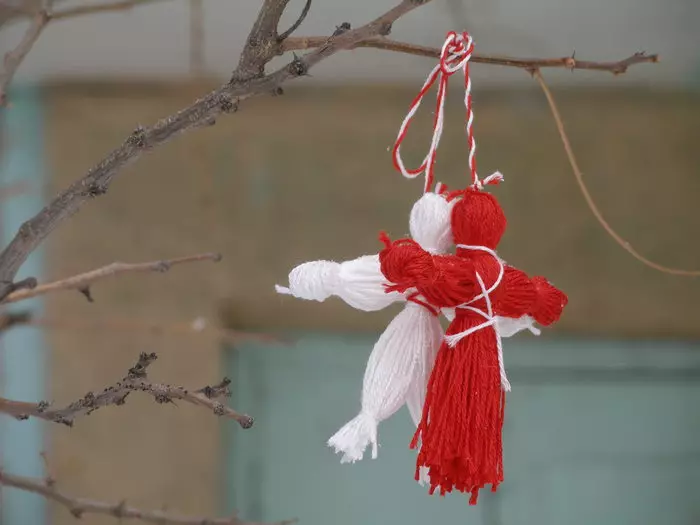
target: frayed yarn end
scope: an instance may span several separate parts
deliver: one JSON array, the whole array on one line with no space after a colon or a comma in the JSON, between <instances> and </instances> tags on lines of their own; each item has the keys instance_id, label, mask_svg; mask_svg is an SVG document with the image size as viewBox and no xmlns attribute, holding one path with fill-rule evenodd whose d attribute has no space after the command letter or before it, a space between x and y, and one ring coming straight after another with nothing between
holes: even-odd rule
<instances>
[{"instance_id":1,"label":"frayed yarn end","mask_svg":"<svg viewBox=\"0 0 700 525\"><path fill-rule=\"evenodd\" d=\"M365 413L361 413L345 425L328 440L327 445L335 450L335 452L343 455L340 463L353 463L362 459L365 451L368 445L372 444L372 458L376 459L378 455L377 432L377 422L373 417Z\"/></svg>"}]
</instances>

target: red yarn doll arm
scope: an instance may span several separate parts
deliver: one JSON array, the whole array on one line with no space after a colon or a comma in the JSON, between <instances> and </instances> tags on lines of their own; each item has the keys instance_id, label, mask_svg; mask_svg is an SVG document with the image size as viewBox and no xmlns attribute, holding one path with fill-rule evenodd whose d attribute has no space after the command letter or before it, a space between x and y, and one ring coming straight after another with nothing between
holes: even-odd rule
<instances>
[{"instance_id":1,"label":"red yarn doll arm","mask_svg":"<svg viewBox=\"0 0 700 525\"><path fill-rule=\"evenodd\" d=\"M519 318L532 312L537 299L537 293L535 283L522 271L510 266L504 265L504 274L500 285L493 293L491 298L494 314L498 316L514 318Z\"/></svg>"},{"instance_id":2,"label":"red yarn doll arm","mask_svg":"<svg viewBox=\"0 0 700 525\"><path fill-rule=\"evenodd\" d=\"M534 318L536 322L544 326L548 326L559 320L563 310L568 302L568 298L566 294L548 282L546 278L541 276L536 276L531 279L535 290L535 300L529 313Z\"/></svg>"},{"instance_id":3,"label":"red yarn doll arm","mask_svg":"<svg viewBox=\"0 0 700 525\"><path fill-rule=\"evenodd\" d=\"M403 293L411 289L418 287L421 282L432 280L435 271L432 256L415 241L408 238L399 239L392 241L385 232L381 232L379 238L385 247L379 254L381 272L390 284L386 288L386 292L396 292Z\"/></svg>"}]
</instances>

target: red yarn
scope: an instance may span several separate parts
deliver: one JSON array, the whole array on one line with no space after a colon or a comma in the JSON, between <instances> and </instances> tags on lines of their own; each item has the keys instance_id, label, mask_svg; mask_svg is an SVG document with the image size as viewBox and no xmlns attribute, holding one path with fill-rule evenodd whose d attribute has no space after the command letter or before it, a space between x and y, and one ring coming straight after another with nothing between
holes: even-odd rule
<instances>
[{"instance_id":1,"label":"red yarn","mask_svg":"<svg viewBox=\"0 0 700 525\"><path fill-rule=\"evenodd\" d=\"M518 318L530 312L533 308L538 297L536 287L532 280L522 271L510 266L504 266L504 274L500 285L490 296L495 314L504 317Z\"/></svg>"},{"instance_id":2,"label":"red yarn","mask_svg":"<svg viewBox=\"0 0 700 525\"><path fill-rule=\"evenodd\" d=\"M430 377L421 421L410 446L416 448L420 438L421 444L417 460L416 480L420 466L428 467L431 495L439 488L441 495L455 490L471 493L470 504L476 504L479 490L489 483L494 491L503 478L502 451L502 428L504 417L505 396L501 388L497 353L494 349L496 334L491 326L472 334L461 341L452 349L444 342L438 352L435 365ZM483 322L483 318L476 313L463 309L458 309L455 318L448 329L447 334L459 333Z\"/></svg>"},{"instance_id":3,"label":"red yarn","mask_svg":"<svg viewBox=\"0 0 700 525\"><path fill-rule=\"evenodd\" d=\"M420 282L429 282L434 278L435 268L432 256L415 241L411 239L403 238L392 242L385 232L380 232L380 240L386 245L379 255L382 273L392 285L387 287L387 292L397 291L402 293L413 287Z\"/></svg>"},{"instance_id":4,"label":"red yarn","mask_svg":"<svg viewBox=\"0 0 700 525\"><path fill-rule=\"evenodd\" d=\"M549 283L544 277L536 276L532 280L536 293L536 297L530 313L535 320L540 324L547 327L557 321L560 317L564 308L568 302L568 298L566 294Z\"/></svg>"},{"instance_id":5,"label":"red yarn","mask_svg":"<svg viewBox=\"0 0 700 525\"><path fill-rule=\"evenodd\" d=\"M502 430L504 419L505 393L502 389L498 356L498 337L492 324L463 338L452 348L442 343L430 378L421 420L410 446L415 447L420 443L416 474L421 466L428 468L432 494L439 487L441 495L455 490L471 493L470 504L476 504L479 490L489 484L494 492L503 479ZM489 295L494 315L518 317L532 309L537 297L535 286L526 274L514 268L505 266L501 277L501 262L488 251L470 248L459 248L459 244L495 249L505 230L506 224L505 215L495 198L489 194L470 189L460 193L462 197L454 206L452 214L452 228L458 255L462 260L470 262L488 290L501 278L499 284ZM465 308L457 308L455 318L447 329L448 335L461 333L483 323L485 319L478 313ZM482 298L470 305L484 312L488 311L486 300ZM479 288L472 297L482 294Z\"/></svg>"},{"instance_id":6,"label":"red yarn","mask_svg":"<svg viewBox=\"0 0 700 525\"><path fill-rule=\"evenodd\" d=\"M387 292L398 291L402 293L413 288L431 305L437 308L454 307L467 301L476 294L476 284L474 268L470 261L451 255L432 255L423 249L412 239L399 239L392 242L386 234L382 233L380 238L386 247L379 254L382 274L393 284L386 287Z\"/></svg>"},{"instance_id":7,"label":"red yarn","mask_svg":"<svg viewBox=\"0 0 700 525\"><path fill-rule=\"evenodd\" d=\"M505 215L494 195L470 188L461 192L453 193L452 198L461 195L462 197L453 207L451 219L453 237L456 244L483 246L491 249L495 249L505 231L507 224ZM472 251L466 251L458 246L456 254L470 256Z\"/></svg>"},{"instance_id":8,"label":"red yarn","mask_svg":"<svg viewBox=\"0 0 700 525\"><path fill-rule=\"evenodd\" d=\"M410 239L400 239L392 242L386 234L379 236L386 246L379 254L382 272L389 282L387 291L413 291L408 299L433 308L457 307L454 318L447 330L448 335L459 334L484 323L485 318L477 312L460 306L466 303L483 312L488 311L486 298L473 299L483 294L477 274L487 291L493 315L517 318L529 313L541 324L550 324L558 319L567 300L565 295L541 277L530 278L522 271L502 263L493 252L505 231L506 219L498 201L491 195L472 188L451 195L461 199L454 205L451 219L453 235L457 246L457 255L431 255ZM420 447L417 459L416 480L421 466L428 469L431 494L438 490L443 495L454 490L471 493L469 504L476 504L479 490L489 484L494 492L503 479L502 430L504 421L505 393L502 388L498 352L498 336L493 325L482 328L464 337L451 347L445 342L441 345L430 377L421 419L411 443L412 448ZM459 248L461 244L473 248Z\"/></svg>"}]
</instances>

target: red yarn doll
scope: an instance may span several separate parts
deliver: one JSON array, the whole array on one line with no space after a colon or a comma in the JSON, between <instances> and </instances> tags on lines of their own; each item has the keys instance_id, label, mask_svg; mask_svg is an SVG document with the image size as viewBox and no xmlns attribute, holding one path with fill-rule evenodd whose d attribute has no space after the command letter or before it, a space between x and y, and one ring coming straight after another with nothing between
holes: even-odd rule
<instances>
[{"instance_id":1,"label":"red yarn doll","mask_svg":"<svg viewBox=\"0 0 700 525\"><path fill-rule=\"evenodd\" d=\"M433 273L428 277L422 274L414 284L419 292L438 307L457 306L454 318L448 328L429 381L422 418L411 444L414 449L421 440L416 468L427 467L429 474L431 495L438 487L442 495L453 490L471 493L470 504L476 504L480 488L490 484L494 492L503 478L502 449L502 432L506 393L510 388L503 365L501 340L495 316L517 319L528 316L547 326L558 319L567 301L566 296L540 277L530 280L524 272L503 263L494 251L505 230L506 220L501 207L493 196L478 189L471 188L460 193L452 213L452 225L454 240L457 247L456 256L444 256L435 259ZM396 247L388 247L381 253L382 269L389 280L396 277L396 270L386 265Z\"/></svg>"}]
</instances>

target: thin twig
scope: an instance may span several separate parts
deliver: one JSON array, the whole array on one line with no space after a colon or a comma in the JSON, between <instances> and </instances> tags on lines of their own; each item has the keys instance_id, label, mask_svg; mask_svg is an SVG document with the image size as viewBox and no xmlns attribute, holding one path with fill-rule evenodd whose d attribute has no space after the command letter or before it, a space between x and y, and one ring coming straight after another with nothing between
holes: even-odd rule
<instances>
[{"instance_id":1,"label":"thin twig","mask_svg":"<svg viewBox=\"0 0 700 525\"><path fill-rule=\"evenodd\" d=\"M46 473L44 480L46 487L53 487L56 482L56 478L52 467L49 461L47 453L43 450L40 455L44 464L44 469Z\"/></svg>"},{"instance_id":2,"label":"thin twig","mask_svg":"<svg viewBox=\"0 0 700 525\"><path fill-rule=\"evenodd\" d=\"M257 523L244 521L235 516L224 518L215 518L190 516L168 513L161 511L152 511L140 510L130 506L124 501L116 503L109 503L70 496L56 488L55 484L49 484L44 480L11 474L0 469L0 485L17 488L24 491L34 493L56 502L67 508L74 517L79 518L86 514L98 514L111 516L120 520L127 519L139 520L160 525L264 525ZM288 525L296 522L297 519L280 521L270 525Z\"/></svg>"},{"instance_id":3,"label":"thin twig","mask_svg":"<svg viewBox=\"0 0 700 525\"><path fill-rule=\"evenodd\" d=\"M608 223L597 206L588 189L565 130L561 116L552 94L538 68L531 71L543 91L548 103L558 131L578 185L591 212L604 229L619 245L636 259L647 266L664 273L682 276L700 276L700 270L687 270L668 267L652 261L642 255L626 240L617 233Z\"/></svg>"},{"instance_id":4,"label":"thin twig","mask_svg":"<svg viewBox=\"0 0 700 525\"><path fill-rule=\"evenodd\" d=\"M221 396L230 396L227 379L215 388L217 397L209 397L201 390L190 390L183 387L149 382L145 369L158 358L155 353L142 353L137 363L122 380L98 393L90 391L82 398L61 409L53 409L48 402L31 403L0 398L0 413L8 414L22 420L32 417L72 426L76 417L89 415L99 408L112 405L117 406L123 405L130 393L140 391L151 395L159 403L172 403L179 400L209 409L217 416L223 416L236 420L242 428L250 428L254 421L251 416L239 413L215 399Z\"/></svg>"},{"instance_id":5,"label":"thin twig","mask_svg":"<svg viewBox=\"0 0 700 525\"><path fill-rule=\"evenodd\" d=\"M290 37L300 26L306 18L310 10L311 4L311 0L307 0L299 16L295 22L285 31L278 36L279 41L283 41Z\"/></svg>"},{"instance_id":6,"label":"thin twig","mask_svg":"<svg viewBox=\"0 0 700 525\"><path fill-rule=\"evenodd\" d=\"M217 262L221 259L221 255L216 253L203 253L174 259L153 261L141 263L128 263L116 262L100 268L60 280L40 285L30 289L19 290L9 294L2 303L11 303L61 290L79 290L91 300L89 288L94 282L125 273L144 272L166 272L173 266L185 263L204 261L212 261Z\"/></svg>"},{"instance_id":7,"label":"thin twig","mask_svg":"<svg viewBox=\"0 0 700 525\"><path fill-rule=\"evenodd\" d=\"M5 106L7 102L7 89L18 68L35 43L45 27L49 19L46 11L40 11L34 15L29 26L20 42L15 48L4 55L2 71L0 71L0 108Z\"/></svg>"},{"instance_id":8,"label":"thin twig","mask_svg":"<svg viewBox=\"0 0 700 525\"><path fill-rule=\"evenodd\" d=\"M506 56L474 54L470 62L492 65L515 67L530 70L536 68L558 68L606 71L616 74L625 73L630 66L642 63L653 63L658 62L658 55L649 55L642 52L636 53L625 59L614 62L600 62L576 59L574 56L555 58L519 58ZM354 48L372 48L431 58L439 58L441 49L417 45L381 37L374 37L357 43ZM291 51L316 48L325 44L328 38L319 36L312 37L293 37L286 40L283 45L284 51Z\"/></svg>"}]
</instances>

